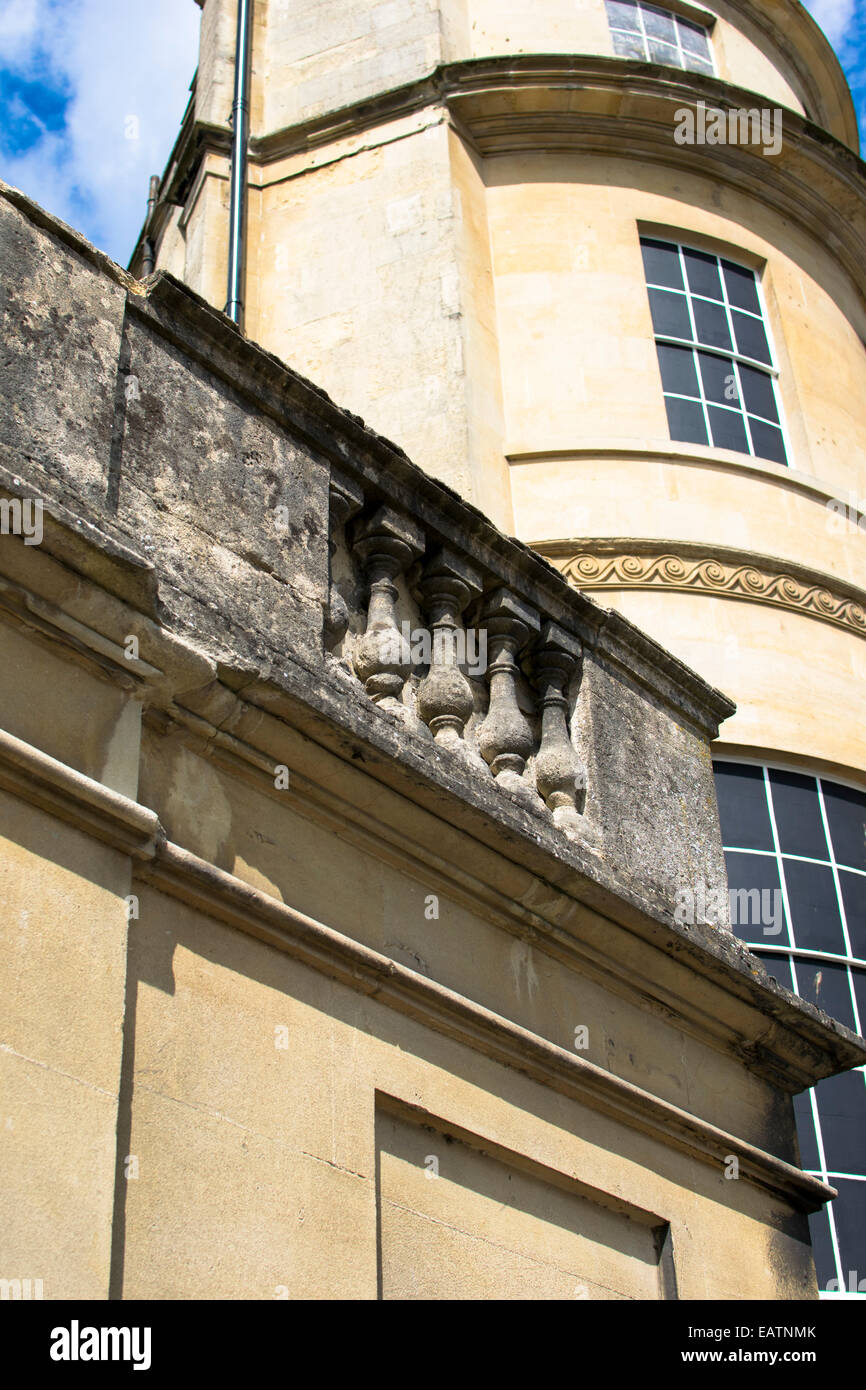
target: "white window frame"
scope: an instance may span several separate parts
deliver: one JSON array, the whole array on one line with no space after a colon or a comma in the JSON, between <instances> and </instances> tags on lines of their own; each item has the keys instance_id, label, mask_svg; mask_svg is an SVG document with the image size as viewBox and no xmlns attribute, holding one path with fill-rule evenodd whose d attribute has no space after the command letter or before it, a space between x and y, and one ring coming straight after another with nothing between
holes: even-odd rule
<instances>
[{"instance_id":1,"label":"white window frame","mask_svg":"<svg viewBox=\"0 0 866 1390\"><path fill-rule=\"evenodd\" d=\"M651 283L644 272L646 288L681 295L686 300L692 333L692 339L683 339L654 333L654 342L690 348L693 354L701 405L710 448L714 447L708 407L730 409L743 420L750 451L743 455L780 467L793 468L791 445L782 405L775 345L767 311L761 276L753 267L734 260L732 256L711 249L650 232L639 231L639 239L656 241L677 248L684 290ZM766 335L771 362L767 363L749 357L736 351L712 347L697 340L692 300L697 299L717 305L721 302L695 293L690 289L684 254L686 250L714 256L718 263L726 320L732 345L737 342L721 260L727 260L754 275L760 315L736 307L737 311L759 319ZM779 422L755 415L757 419L781 431L786 463L782 464L755 452L738 366L740 362L770 377ZM729 359L734 366L741 409L735 410L718 402L707 402L698 360L695 355L698 351ZM696 403L697 398L663 390L664 395Z\"/></svg>"},{"instance_id":2,"label":"white window frame","mask_svg":"<svg viewBox=\"0 0 866 1390\"><path fill-rule=\"evenodd\" d=\"M796 958L823 959L830 964L845 965L855 1026L866 1029L866 1019L861 1020L850 967L863 969L866 960L852 956L846 911L839 881L839 868L866 877L866 871L837 863L829 829L822 782L827 781L863 792L863 788L853 782L790 763L765 761L758 758L718 752L712 756L713 766L726 763L761 768L773 840L773 851L749 850L731 845L723 846L728 852L757 854L775 861L782 893L786 918L791 932L792 924L783 861L786 857L831 867L847 956L777 944L744 942L752 953L785 958L790 965L794 992L799 994ZM775 770L792 772L815 779L823 830L829 857L823 860L788 854L780 849L771 791L770 772ZM828 1183L832 1177L843 1177L850 1180L866 1181L866 1175L830 1170L827 1165L821 1121L814 1088L808 1091L813 1126L820 1167L804 1170ZM846 1273L843 1269L833 1203L826 1208L836 1273L843 1291L847 1288ZM866 1066L850 1069L862 1074L866 1083ZM834 1297L824 1291L819 1291L819 1298ZM866 1294L850 1295L866 1302Z\"/></svg>"},{"instance_id":3,"label":"white window frame","mask_svg":"<svg viewBox=\"0 0 866 1390\"><path fill-rule=\"evenodd\" d=\"M703 73L700 69L690 68L683 60L681 70L695 72L704 76L718 76L718 69L715 57L710 27L698 20L687 17L662 5L644 4L644 0L626 0L635 5L639 26L639 31L644 47L644 61L655 62L650 56L649 40L657 37L648 35L644 21L644 10L648 9L663 13L673 19L676 37L676 47L681 59L691 52L682 45L678 21L682 20L696 27L705 29L712 74ZM635 36L633 30L624 30L613 24L606 10L610 34L619 33ZM700 55L690 54L693 58Z\"/></svg>"}]
</instances>

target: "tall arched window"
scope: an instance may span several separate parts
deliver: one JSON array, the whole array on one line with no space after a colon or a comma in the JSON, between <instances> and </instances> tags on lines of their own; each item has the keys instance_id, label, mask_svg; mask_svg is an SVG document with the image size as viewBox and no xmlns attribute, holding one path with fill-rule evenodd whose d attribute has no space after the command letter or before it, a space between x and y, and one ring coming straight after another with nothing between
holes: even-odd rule
<instances>
[{"instance_id":1,"label":"tall arched window","mask_svg":"<svg viewBox=\"0 0 866 1390\"><path fill-rule=\"evenodd\" d=\"M679 243L644 237L640 239L671 440L710 445L788 464L788 459L776 386L777 372L767 329L758 280L754 270L715 254Z\"/></svg>"},{"instance_id":2,"label":"tall arched window","mask_svg":"<svg viewBox=\"0 0 866 1390\"><path fill-rule=\"evenodd\" d=\"M795 770L752 763L717 761L714 765L721 826L727 864L734 931L758 953L769 972L784 985L858 1033L866 1030L866 794L857 788ZM802 1166L837 1188L839 1195L827 1208L809 1217L820 1289L825 1293L866 1292L866 1069L861 1068L820 1082L814 1089L794 1098Z\"/></svg>"}]
</instances>

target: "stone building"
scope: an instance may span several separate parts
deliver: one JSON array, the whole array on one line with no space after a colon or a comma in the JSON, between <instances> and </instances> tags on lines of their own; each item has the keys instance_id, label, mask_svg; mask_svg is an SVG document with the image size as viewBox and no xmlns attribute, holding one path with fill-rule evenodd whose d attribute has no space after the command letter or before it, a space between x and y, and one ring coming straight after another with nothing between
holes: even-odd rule
<instances>
[{"instance_id":1,"label":"stone building","mask_svg":"<svg viewBox=\"0 0 866 1390\"><path fill-rule=\"evenodd\" d=\"M250 5L249 138L240 332L223 314L229 246L237 0L205 0L193 98L128 275L12 189L0 201L5 278L2 428L2 729L5 1127L4 1260L9 1276L43 1278L47 1297L815 1298L828 1236L835 1271L846 1268L845 1227L821 1214L834 1188L855 1226L857 1208L816 1130L820 1162L795 1132L794 1102L814 1087L863 1086L855 938L863 835L861 530L827 506L866 486L858 445L864 429L863 176L850 97L829 46L795 0L656 7L594 0L371 0ZM844 950L804 947L793 880L804 864L830 872ZM715 756L731 880L753 912L732 928L713 774ZM735 113L723 144L695 143L718 112ZM819 810L824 853L802 842ZM845 976L851 1015L824 983ZM737 938L754 932L770 972Z\"/></svg>"}]
</instances>

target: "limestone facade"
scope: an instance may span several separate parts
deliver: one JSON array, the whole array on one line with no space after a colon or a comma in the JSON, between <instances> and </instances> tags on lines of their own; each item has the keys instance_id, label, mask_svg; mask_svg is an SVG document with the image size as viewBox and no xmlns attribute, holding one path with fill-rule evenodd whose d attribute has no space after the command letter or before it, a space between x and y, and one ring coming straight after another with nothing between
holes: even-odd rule
<instances>
[{"instance_id":1,"label":"limestone facade","mask_svg":"<svg viewBox=\"0 0 866 1390\"><path fill-rule=\"evenodd\" d=\"M575 590L559 572L260 347L165 271L141 284L11 189L2 191L0 235L7 279L2 403L0 636L3 985L2 1268L7 1277L40 1278L47 1298L815 1298L806 1216L831 1190L799 1168L791 1094L866 1059L863 1041L775 984L730 932L709 748L732 703L622 617ZM683 924L674 910L679 893L700 884L713 910ZM13 524L39 502L39 533ZM474 662L467 634L486 644L487 660Z\"/></svg>"},{"instance_id":2,"label":"limestone facade","mask_svg":"<svg viewBox=\"0 0 866 1390\"><path fill-rule=\"evenodd\" d=\"M738 700L720 747L824 769L864 785L866 750L858 708L864 677L866 463L863 449L866 390L866 195L852 101L832 49L796 0L723 0L702 6L676 0L667 9L708 32L714 75L618 56L603 0L410 0L291 4L256 0L254 46L246 332L406 449L412 458L576 577L584 553L611 556L613 565L582 581ZM670 439L640 247L642 234L683 242L753 269L760 284L786 441L787 462ZM158 261L220 308L224 300L228 129L234 49L235 0L206 0L196 89L161 191ZM761 143L681 144L675 138L679 114L700 104L724 111L757 110L780 120L780 148L768 154ZM684 590L670 568L641 584L623 568L645 555L722 566L725 579Z\"/></svg>"}]
</instances>

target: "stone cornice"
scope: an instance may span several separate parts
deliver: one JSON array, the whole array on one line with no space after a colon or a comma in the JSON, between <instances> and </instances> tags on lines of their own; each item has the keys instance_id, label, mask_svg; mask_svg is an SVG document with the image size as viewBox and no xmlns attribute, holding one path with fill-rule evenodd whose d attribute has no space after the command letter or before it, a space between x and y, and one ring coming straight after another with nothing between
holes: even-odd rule
<instances>
[{"instance_id":1,"label":"stone cornice","mask_svg":"<svg viewBox=\"0 0 866 1390\"><path fill-rule=\"evenodd\" d=\"M158 843L165 838L155 813L0 729L0 788L75 826L84 833L136 859L152 858L156 851Z\"/></svg>"},{"instance_id":2,"label":"stone cornice","mask_svg":"<svg viewBox=\"0 0 866 1390\"><path fill-rule=\"evenodd\" d=\"M564 460L576 463L617 463L625 461L712 470L762 480L773 486L799 493L826 508L828 503L840 501L835 491L817 477L788 466L731 451L673 441L641 440L638 448L630 442L614 442L600 438L569 448L529 450L510 446L505 450L509 465L523 467L554 460ZM849 502L841 502L842 508L855 513ZM853 515L855 524L860 520L860 512Z\"/></svg>"},{"instance_id":3,"label":"stone cornice","mask_svg":"<svg viewBox=\"0 0 866 1390\"><path fill-rule=\"evenodd\" d=\"M203 686L201 656L191 648L188 669L183 671L176 637L148 655L173 670L177 704L166 685L156 703L167 712L156 716L180 733L187 727L194 744L233 777L242 776L266 795L273 793L275 764L285 758L287 730L295 749L289 756L299 797L298 809L378 858L416 874L422 882L440 878L452 898L582 974L605 979L607 987L630 996L635 990L632 968L618 959L630 960L635 941L641 941L640 998L656 997L661 1011L694 1036L741 1055L748 1066L786 1089L801 1090L832 1070L862 1063L866 1051L847 1029L760 975L756 959L728 932L712 926L680 926L615 881L598 882L599 861L572 846L567 864L559 854L557 874L542 847L529 847L516 869L497 846L493 857L471 838L479 827L454 804L449 811L459 840L473 845L465 867L430 826L409 830L398 784L379 806L379 819L372 825L364 783L376 770L347 761L336 775L352 783L345 796L335 796L333 758L347 750L322 748L316 723L292 723L293 709L250 686L232 712L232 692L224 686ZM149 858L165 837L154 813L7 733L0 731L0 786L135 858ZM672 953L677 963L697 972L703 986L699 1001L693 987L685 995L667 963ZM562 927L563 906L571 898L597 915ZM191 710L213 705L236 732L228 734ZM760 1037L746 1046L741 1038L753 1036L755 1008L761 1013ZM441 816L441 794L427 810ZM563 904L547 903L551 890L563 896ZM714 994L719 989L726 1000L723 1010ZM431 840L441 846L441 854L430 849Z\"/></svg>"},{"instance_id":4,"label":"stone cornice","mask_svg":"<svg viewBox=\"0 0 866 1390\"><path fill-rule=\"evenodd\" d=\"M533 547L553 563L579 589L664 589L693 592L783 607L866 637L866 592L837 578L789 561L731 547L704 543L613 538L598 540L537 541Z\"/></svg>"},{"instance_id":5,"label":"stone cornice","mask_svg":"<svg viewBox=\"0 0 866 1390\"><path fill-rule=\"evenodd\" d=\"M724 145L678 145L674 139L676 111L703 101L710 107L733 110L767 107L767 100L716 79L658 66L607 58L527 58L506 64L500 60L457 65L442 70L443 95L455 120L481 156L490 157L541 149L584 152L656 163L733 187L803 228L837 257L866 302L866 169L851 149L792 110L783 110L783 145L778 157L766 157L759 147Z\"/></svg>"},{"instance_id":6,"label":"stone cornice","mask_svg":"<svg viewBox=\"0 0 866 1390\"><path fill-rule=\"evenodd\" d=\"M533 1080L697 1160L714 1166L723 1165L731 1154L739 1159L741 1177L806 1211L815 1211L835 1194L833 1189L798 1169L560 1047L446 987L308 917L171 843L164 843L148 864L137 868L137 877L201 912L253 936L335 980Z\"/></svg>"},{"instance_id":7,"label":"stone cornice","mask_svg":"<svg viewBox=\"0 0 866 1390\"><path fill-rule=\"evenodd\" d=\"M0 549L3 614L72 659L93 662L97 672L173 723L191 716L202 756L236 758L261 779L283 760L313 785L353 788L332 811L359 834L376 806L375 839L418 861L431 845L463 875L462 887L512 932L549 950L582 952L588 968L614 975L623 990L652 979L655 997L644 1006L671 1015L791 1091L813 1083L850 1046L826 1019L773 990L757 962L733 935L710 922L676 923L671 891L688 871L715 875L721 866L706 744L731 704L625 620L578 593L543 558L497 531L483 516L273 357L244 339L226 319L168 276L135 283L79 237L43 215L55 241L76 253L56 265L57 293L65 306L85 298L68 287L79 275L93 293L83 261L104 269L103 288L112 294L119 353L122 322L133 356L161 380L162 363L180 353L196 391L206 371L208 412L216 395L229 411L239 451L251 416L278 421L276 465L295 454L305 486L344 531L352 504L366 538L404 546L423 528L430 564L450 549L465 580L477 571L492 605L505 589L514 612L543 619L583 645L582 686L591 696L584 709L601 732L586 741L597 769L584 840L571 840L556 828L544 803L520 802L477 773L476 766L433 744L428 730L377 705L345 663L322 646L322 603L328 596L323 525L309 565L300 572L313 601L295 608L268 584L268 613L257 589L265 565L281 566L278 548L246 557L253 525L225 551L222 530L178 529L175 510L152 505L149 469L156 455L167 473L189 479L197 501L216 478L201 467L202 443L187 446L189 404L182 392L165 392L163 431L127 416L125 469L135 507L115 510L87 496L76 459L25 427L6 449L10 489L25 490L46 505L42 544L8 538ZM640 737L655 748L660 724L672 733L671 767L663 779L648 765L659 784L659 803L636 791L613 762ZM116 418L103 408L85 458L110 458ZM685 803L693 810L683 868L669 860ZM116 399L111 354L95 401ZM122 647L131 632L140 639L140 661L128 661ZM249 486L249 510L235 515L254 519L263 492ZM27 384L32 347L26 339L18 382ZM222 573L226 554L234 563L230 603ZM329 472L341 508L322 497ZM9 227L23 240L22 219L6 211ZM81 513L71 541L65 507ZM85 393L79 407L83 421L96 410ZM27 214L27 199L9 193L9 202ZM152 560L131 553L140 537ZM196 563L174 564L179 547ZM297 810L306 815L314 793Z\"/></svg>"},{"instance_id":8,"label":"stone cornice","mask_svg":"<svg viewBox=\"0 0 866 1390\"><path fill-rule=\"evenodd\" d=\"M612 944L619 935L645 942L641 979L655 977L675 938L677 955L714 984L719 971L743 1001L731 1007L751 1011L755 961L734 936L710 923L681 927L652 884L634 882L600 852L596 831L588 823L580 844L562 840L546 818L499 795L458 763L432 756L430 742L402 729L378 707L351 699L345 673L332 661L317 669L315 679L288 654L270 681L248 666L219 663L133 607L103 561L95 535L89 537L90 547L71 554L63 540L57 545L58 522L46 506L42 546L2 550L0 557L18 579L0 575L0 617L133 695L145 708L145 719L161 733L168 729L235 778L240 775L267 796L273 792L275 765L287 758L292 767L292 786L303 790L295 810L356 844L363 851L427 882L432 877L447 884L447 895L515 937L532 944L629 996L634 983ZM684 1027L726 1049L737 1046L743 1021L720 1023L716 1011L696 1001L691 977L688 998L675 980L656 981L661 1009L681 1014ZM563 929L558 916L578 904L594 914L599 928L592 940L578 941L576 924ZM760 1043L748 1063L786 1086L790 1057L783 1063L781 1081L771 1048ZM129 661L120 643L130 631L141 639L141 657ZM369 812L371 777L376 779L377 820ZM76 579L75 604L69 604L70 562ZM552 888L558 911L540 910ZM23 583L21 561L27 562L34 589ZM325 789L339 783L349 789L345 796ZM447 832L442 819L443 795L448 797ZM279 800L293 804L294 794L282 792ZM800 1085L811 1084L807 1068ZM54 811L65 816L65 802Z\"/></svg>"},{"instance_id":9,"label":"stone cornice","mask_svg":"<svg viewBox=\"0 0 866 1390\"><path fill-rule=\"evenodd\" d=\"M859 134L856 110L843 69L831 44L804 4L789 0L727 0L728 7L755 26L773 48L785 57L802 82L804 97L819 123L842 139L855 150L859 150Z\"/></svg>"},{"instance_id":10,"label":"stone cornice","mask_svg":"<svg viewBox=\"0 0 866 1390\"><path fill-rule=\"evenodd\" d=\"M866 170L854 150L826 130L787 108L783 113L784 140L781 153L772 159L750 146L685 146L674 142L675 111L701 101L724 110L769 106L767 98L717 79L663 66L601 56L516 55L505 58L477 59L440 66L420 80L251 141L251 159L262 165L342 139L433 105L447 108L455 128L484 157L535 150L593 152L606 157L628 157L664 164L729 185L767 205L802 228L837 256L866 301ZM172 175L184 187L193 175L183 162L200 158L202 149L224 150L224 131L212 137L203 126L199 137L188 134Z\"/></svg>"},{"instance_id":11,"label":"stone cornice","mask_svg":"<svg viewBox=\"0 0 866 1390\"><path fill-rule=\"evenodd\" d=\"M798 1169L547 1040L504 1017L311 918L167 840L155 814L6 733L0 732L0 786L132 857L135 877L201 912L262 941L339 982L536 1081L700 1161L719 1167L733 1154L740 1160L740 1177L807 1211L815 1210L834 1195L833 1189ZM832 1025L837 1049L850 1066L866 1057L861 1043L838 1025ZM801 1029L817 1011L804 1004L799 1007ZM831 1031L820 1022L826 1046Z\"/></svg>"}]
</instances>

